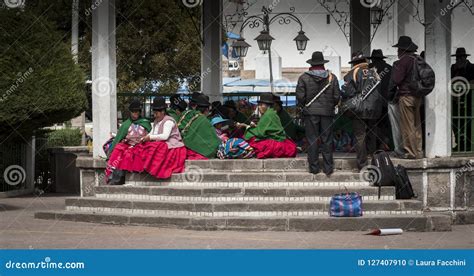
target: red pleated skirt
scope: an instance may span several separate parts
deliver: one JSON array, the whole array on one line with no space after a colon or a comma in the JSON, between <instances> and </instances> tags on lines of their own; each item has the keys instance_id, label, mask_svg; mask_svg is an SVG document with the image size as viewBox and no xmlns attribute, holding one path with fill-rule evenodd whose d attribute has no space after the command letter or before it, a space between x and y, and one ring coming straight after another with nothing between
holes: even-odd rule
<instances>
[{"instance_id":1,"label":"red pleated skirt","mask_svg":"<svg viewBox=\"0 0 474 276\"><path fill-rule=\"evenodd\" d=\"M169 178L174 173L180 173L184 171L186 155L186 148L184 147L169 149L166 143L162 141L156 141L137 144L133 147L125 143L120 143L116 145L107 163L106 174L107 180L113 169L118 169L136 173L146 172L155 177L160 179Z\"/></svg>"},{"instance_id":2,"label":"red pleated skirt","mask_svg":"<svg viewBox=\"0 0 474 276\"><path fill-rule=\"evenodd\" d=\"M186 159L191 160L208 160L208 158L188 148L186 148Z\"/></svg>"},{"instance_id":3,"label":"red pleated skirt","mask_svg":"<svg viewBox=\"0 0 474 276\"><path fill-rule=\"evenodd\" d=\"M295 157L297 153L297 149L296 145L292 140L288 139L280 142L275 140L269 139L261 140L257 142L254 136L248 142L250 146L254 148L256 155L257 159L276 158Z\"/></svg>"}]
</instances>

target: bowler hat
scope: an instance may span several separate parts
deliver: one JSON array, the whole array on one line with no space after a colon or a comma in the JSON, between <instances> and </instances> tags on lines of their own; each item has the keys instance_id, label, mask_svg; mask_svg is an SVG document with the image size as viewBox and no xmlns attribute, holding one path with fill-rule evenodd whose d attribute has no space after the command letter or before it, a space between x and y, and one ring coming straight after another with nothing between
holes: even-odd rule
<instances>
[{"instance_id":1,"label":"bowler hat","mask_svg":"<svg viewBox=\"0 0 474 276\"><path fill-rule=\"evenodd\" d=\"M175 94L170 97L170 108L175 109L185 110L187 108L187 104L179 95Z\"/></svg>"},{"instance_id":2,"label":"bowler hat","mask_svg":"<svg viewBox=\"0 0 474 276\"><path fill-rule=\"evenodd\" d=\"M197 98L202 94L198 92L193 92L191 95L190 99L190 103L196 103Z\"/></svg>"},{"instance_id":3,"label":"bowler hat","mask_svg":"<svg viewBox=\"0 0 474 276\"><path fill-rule=\"evenodd\" d=\"M406 36L400 36L397 44L393 45L393 47L396 47L403 50L411 52L416 52L418 48L418 46L414 43L410 37Z\"/></svg>"},{"instance_id":4,"label":"bowler hat","mask_svg":"<svg viewBox=\"0 0 474 276\"><path fill-rule=\"evenodd\" d=\"M235 101L231 100L229 100L225 102L224 105L224 106L235 110L236 108L237 110L237 107Z\"/></svg>"},{"instance_id":5,"label":"bowler hat","mask_svg":"<svg viewBox=\"0 0 474 276\"><path fill-rule=\"evenodd\" d=\"M211 123L214 127L217 124L222 123L228 121L228 120L221 117L221 116L217 116L211 119Z\"/></svg>"},{"instance_id":6,"label":"bowler hat","mask_svg":"<svg viewBox=\"0 0 474 276\"><path fill-rule=\"evenodd\" d=\"M352 54L352 58L351 61L347 62L350 64L357 64L363 62L367 60L367 57L361 52L363 51L357 51Z\"/></svg>"},{"instance_id":7,"label":"bowler hat","mask_svg":"<svg viewBox=\"0 0 474 276\"><path fill-rule=\"evenodd\" d=\"M322 65L330 61L326 60L325 60L323 55L322 52L317 51L312 53L312 58L307 60L307 64L308 63L311 65Z\"/></svg>"},{"instance_id":8,"label":"bowler hat","mask_svg":"<svg viewBox=\"0 0 474 276\"><path fill-rule=\"evenodd\" d=\"M256 102L260 104L261 103L270 104L274 104L273 98L273 94L271 93L262 93L260 96L259 100Z\"/></svg>"},{"instance_id":9,"label":"bowler hat","mask_svg":"<svg viewBox=\"0 0 474 276\"><path fill-rule=\"evenodd\" d=\"M160 96L159 97L155 97L152 104L152 108L154 111L159 110L163 110L167 108L167 106L164 98Z\"/></svg>"},{"instance_id":10,"label":"bowler hat","mask_svg":"<svg viewBox=\"0 0 474 276\"><path fill-rule=\"evenodd\" d=\"M211 105L209 101L207 96L202 94L200 94L195 100L196 105L200 107L209 107Z\"/></svg>"},{"instance_id":11,"label":"bowler hat","mask_svg":"<svg viewBox=\"0 0 474 276\"><path fill-rule=\"evenodd\" d=\"M131 111L140 111L142 109L142 105L141 101L137 100L139 99L134 98L130 103L128 108L130 112Z\"/></svg>"},{"instance_id":12,"label":"bowler hat","mask_svg":"<svg viewBox=\"0 0 474 276\"><path fill-rule=\"evenodd\" d=\"M387 57L383 55L383 51L380 49L374 49L372 52L371 57L370 55L369 59L383 59L387 58Z\"/></svg>"},{"instance_id":13,"label":"bowler hat","mask_svg":"<svg viewBox=\"0 0 474 276\"><path fill-rule=\"evenodd\" d=\"M279 104L282 105L283 101L282 103L280 96L278 96L274 95L273 98L273 100L275 104Z\"/></svg>"},{"instance_id":14,"label":"bowler hat","mask_svg":"<svg viewBox=\"0 0 474 276\"><path fill-rule=\"evenodd\" d=\"M469 56L471 55L466 53L466 49L464 47L460 47L456 49L456 53L453 55L450 56Z\"/></svg>"}]
</instances>

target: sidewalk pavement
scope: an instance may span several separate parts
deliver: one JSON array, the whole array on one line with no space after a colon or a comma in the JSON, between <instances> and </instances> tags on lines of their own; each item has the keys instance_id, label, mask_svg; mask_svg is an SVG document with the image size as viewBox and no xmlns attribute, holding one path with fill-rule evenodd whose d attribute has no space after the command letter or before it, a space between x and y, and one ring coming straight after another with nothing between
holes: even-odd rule
<instances>
[{"instance_id":1,"label":"sidewalk pavement","mask_svg":"<svg viewBox=\"0 0 474 276\"><path fill-rule=\"evenodd\" d=\"M474 225L455 225L452 232L406 232L401 235L384 237L363 235L367 232L248 232L226 231L195 231L137 226L122 226L76 222L44 220L34 219L34 213L38 211L55 210L65 210L64 200L68 195L49 194L41 197L31 196L0 199L0 248L16 248L45 249L49 248L82 249L94 248L107 249L130 249L134 248L159 249L323 249L392 249L399 248L410 249L474 248Z\"/></svg>"}]
</instances>

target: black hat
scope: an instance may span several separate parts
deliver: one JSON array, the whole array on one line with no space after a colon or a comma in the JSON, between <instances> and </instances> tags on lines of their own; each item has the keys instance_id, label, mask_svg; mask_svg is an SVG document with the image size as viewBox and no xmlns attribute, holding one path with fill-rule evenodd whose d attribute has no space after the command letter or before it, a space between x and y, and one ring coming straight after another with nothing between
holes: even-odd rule
<instances>
[{"instance_id":1,"label":"black hat","mask_svg":"<svg viewBox=\"0 0 474 276\"><path fill-rule=\"evenodd\" d=\"M280 96L273 95L273 100L275 104L277 104L282 105L283 101L282 103Z\"/></svg>"},{"instance_id":2,"label":"black hat","mask_svg":"<svg viewBox=\"0 0 474 276\"><path fill-rule=\"evenodd\" d=\"M362 52L363 51L357 51L352 54L352 58L351 61L347 62L350 64L357 64L363 62L364 62L368 59L367 58Z\"/></svg>"},{"instance_id":3,"label":"black hat","mask_svg":"<svg viewBox=\"0 0 474 276\"><path fill-rule=\"evenodd\" d=\"M141 101L135 98L133 99L132 100L129 105L129 111L141 111L142 109L142 105Z\"/></svg>"},{"instance_id":4,"label":"black hat","mask_svg":"<svg viewBox=\"0 0 474 276\"><path fill-rule=\"evenodd\" d=\"M190 99L190 103L196 103L197 99L201 94L202 93L197 92L193 92L191 95Z\"/></svg>"},{"instance_id":5,"label":"black hat","mask_svg":"<svg viewBox=\"0 0 474 276\"><path fill-rule=\"evenodd\" d=\"M383 51L380 49L374 49L372 52L371 57L370 55L369 59L383 59L387 58L387 57L383 55Z\"/></svg>"},{"instance_id":6,"label":"black hat","mask_svg":"<svg viewBox=\"0 0 474 276\"><path fill-rule=\"evenodd\" d=\"M215 101L211 103L211 105L212 109L216 109L221 106L222 106L222 103L219 101Z\"/></svg>"},{"instance_id":7,"label":"black hat","mask_svg":"<svg viewBox=\"0 0 474 276\"><path fill-rule=\"evenodd\" d=\"M393 45L393 47L396 47L403 50L410 52L416 52L418 48L418 46L414 43L413 42L411 38L407 36L400 36L400 37L397 44Z\"/></svg>"},{"instance_id":8,"label":"black hat","mask_svg":"<svg viewBox=\"0 0 474 276\"><path fill-rule=\"evenodd\" d=\"M179 95L175 94L170 97L170 108L175 109L186 110L187 106L187 104Z\"/></svg>"},{"instance_id":9,"label":"black hat","mask_svg":"<svg viewBox=\"0 0 474 276\"><path fill-rule=\"evenodd\" d=\"M212 104L210 104L208 99L209 97L205 95L201 94L199 96L195 98L195 102L197 106L202 107L208 107Z\"/></svg>"},{"instance_id":10,"label":"black hat","mask_svg":"<svg viewBox=\"0 0 474 276\"><path fill-rule=\"evenodd\" d=\"M470 56L470 54L467 54L465 49L464 47L460 47L456 49L456 53L453 55L450 56Z\"/></svg>"},{"instance_id":11,"label":"black hat","mask_svg":"<svg viewBox=\"0 0 474 276\"><path fill-rule=\"evenodd\" d=\"M234 109L234 110L238 108L237 107L235 101L231 100L229 100L225 102L223 106Z\"/></svg>"},{"instance_id":12,"label":"black hat","mask_svg":"<svg viewBox=\"0 0 474 276\"><path fill-rule=\"evenodd\" d=\"M325 60L322 52L317 51L312 53L312 58L307 60L307 64L308 63L311 65L322 65L330 61L326 60Z\"/></svg>"},{"instance_id":13,"label":"black hat","mask_svg":"<svg viewBox=\"0 0 474 276\"><path fill-rule=\"evenodd\" d=\"M256 102L260 104L261 103L270 104L274 104L273 98L273 94L271 93L262 93L260 96L259 100Z\"/></svg>"},{"instance_id":14,"label":"black hat","mask_svg":"<svg viewBox=\"0 0 474 276\"><path fill-rule=\"evenodd\" d=\"M157 110L163 110L167 108L167 106L164 98L160 96L159 97L155 97L152 104L152 108L154 111Z\"/></svg>"}]
</instances>

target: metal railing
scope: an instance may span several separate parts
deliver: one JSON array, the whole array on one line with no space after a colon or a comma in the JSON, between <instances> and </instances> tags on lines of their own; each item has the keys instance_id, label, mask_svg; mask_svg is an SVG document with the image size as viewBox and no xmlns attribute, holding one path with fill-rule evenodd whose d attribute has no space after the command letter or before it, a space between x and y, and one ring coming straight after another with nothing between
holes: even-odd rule
<instances>
[{"instance_id":1,"label":"metal railing","mask_svg":"<svg viewBox=\"0 0 474 276\"><path fill-rule=\"evenodd\" d=\"M464 94L458 97L454 96L452 98L452 125L453 135L454 141L452 150L453 154L457 154L461 155L474 153L474 140L473 142L474 134L474 97L473 95L474 89L471 89Z\"/></svg>"}]
</instances>

